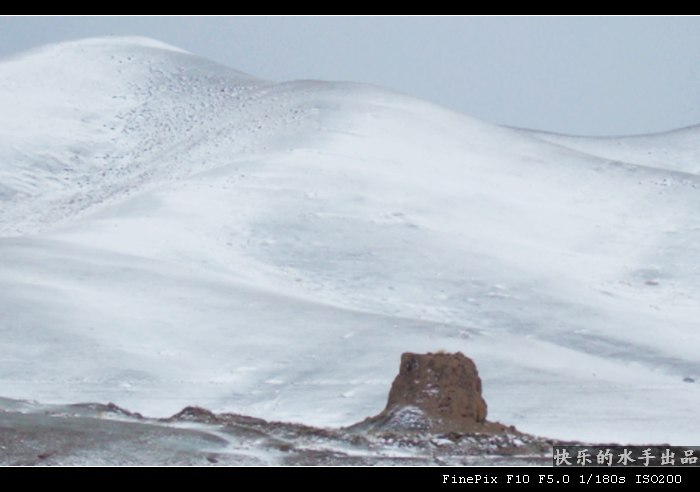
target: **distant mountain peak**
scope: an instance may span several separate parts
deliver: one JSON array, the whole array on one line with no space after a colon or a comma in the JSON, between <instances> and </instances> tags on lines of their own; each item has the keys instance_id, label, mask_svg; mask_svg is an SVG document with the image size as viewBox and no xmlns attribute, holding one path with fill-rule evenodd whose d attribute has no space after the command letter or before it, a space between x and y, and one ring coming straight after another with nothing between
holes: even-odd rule
<instances>
[{"instance_id":1,"label":"distant mountain peak","mask_svg":"<svg viewBox=\"0 0 700 492\"><path fill-rule=\"evenodd\" d=\"M155 39L143 36L133 35L111 35L104 36L85 38L61 42L45 46L70 47L133 47L152 48L178 52L183 53L190 53L180 48Z\"/></svg>"}]
</instances>

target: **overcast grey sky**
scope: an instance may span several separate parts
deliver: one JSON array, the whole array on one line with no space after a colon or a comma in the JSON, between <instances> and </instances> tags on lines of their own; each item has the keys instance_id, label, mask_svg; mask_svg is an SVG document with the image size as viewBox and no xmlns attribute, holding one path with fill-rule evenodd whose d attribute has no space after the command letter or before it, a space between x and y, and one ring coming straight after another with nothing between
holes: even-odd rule
<instances>
[{"instance_id":1,"label":"overcast grey sky","mask_svg":"<svg viewBox=\"0 0 700 492\"><path fill-rule=\"evenodd\" d=\"M111 34L136 34L155 38L243 71L272 80L305 79L347 80L373 83L426 99L490 122L566 133L607 135L657 132L700 123L700 17L98 17L0 17L0 57L49 42Z\"/></svg>"}]
</instances>

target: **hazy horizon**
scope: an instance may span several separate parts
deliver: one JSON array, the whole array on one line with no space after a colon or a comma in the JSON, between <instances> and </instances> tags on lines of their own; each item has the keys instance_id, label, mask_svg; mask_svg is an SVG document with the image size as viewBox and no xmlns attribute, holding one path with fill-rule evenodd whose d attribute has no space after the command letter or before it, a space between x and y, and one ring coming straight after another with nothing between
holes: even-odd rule
<instances>
[{"instance_id":1,"label":"hazy horizon","mask_svg":"<svg viewBox=\"0 0 700 492\"><path fill-rule=\"evenodd\" d=\"M5 56L48 43L93 36L134 35L155 38L242 71L273 80L310 79L345 80L375 84L425 99L492 123L563 133L586 135L624 135L662 132L700 123L700 51L700 18L694 17L11 17L0 17L0 56Z\"/></svg>"}]
</instances>

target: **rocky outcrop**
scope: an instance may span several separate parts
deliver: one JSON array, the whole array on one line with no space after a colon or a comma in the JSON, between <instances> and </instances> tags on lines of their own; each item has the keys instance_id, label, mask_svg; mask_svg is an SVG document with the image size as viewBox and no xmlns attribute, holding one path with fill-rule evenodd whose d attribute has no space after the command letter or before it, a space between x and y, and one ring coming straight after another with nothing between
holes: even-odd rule
<instances>
[{"instance_id":1,"label":"rocky outcrop","mask_svg":"<svg viewBox=\"0 0 700 492\"><path fill-rule=\"evenodd\" d=\"M442 433L498 433L507 430L505 426L487 421L487 405L482 396L482 385L476 366L473 361L461 353L430 353L426 354L404 353L401 358L400 370L392 385L386 407L379 415L367 419L354 427L365 430Z\"/></svg>"}]
</instances>

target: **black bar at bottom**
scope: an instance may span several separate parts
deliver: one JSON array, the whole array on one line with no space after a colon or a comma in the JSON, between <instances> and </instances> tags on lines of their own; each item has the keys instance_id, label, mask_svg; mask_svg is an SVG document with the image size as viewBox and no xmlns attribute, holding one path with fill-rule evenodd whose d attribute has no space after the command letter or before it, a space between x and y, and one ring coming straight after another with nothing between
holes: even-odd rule
<instances>
[{"instance_id":1,"label":"black bar at bottom","mask_svg":"<svg viewBox=\"0 0 700 492\"><path fill-rule=\"evenodd\" d=\"M192 484L198 489L229 484L232 490L244 486L292 488L327 490L339 487L362 487L358 492L385 486L394 490L398 487L406 487L410 490L466 490L474 488L493 490L500 488L516 490L529 486L536 486L546 490L570 490L574 488L592 488L597 489L622 486L643 489L651 487L697 487L700 483L700 469L696 467L609 468L605 467L570 468L538 467L434 467L254 467L168 468L162 467L86 468L52 467L46 468L0 468L0 475L7 484L17 479L26 484L39 485L43 483L58 487L69 485L73 490L107 484L111 487L157 486L159 491L171 485L178 488Z\"/></svg>"}]
</instances>

